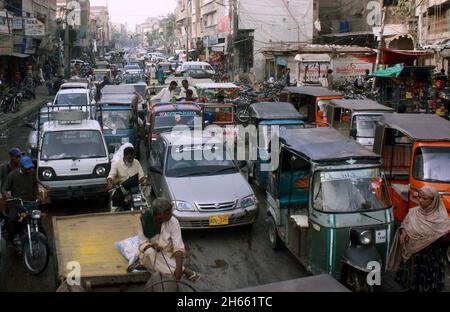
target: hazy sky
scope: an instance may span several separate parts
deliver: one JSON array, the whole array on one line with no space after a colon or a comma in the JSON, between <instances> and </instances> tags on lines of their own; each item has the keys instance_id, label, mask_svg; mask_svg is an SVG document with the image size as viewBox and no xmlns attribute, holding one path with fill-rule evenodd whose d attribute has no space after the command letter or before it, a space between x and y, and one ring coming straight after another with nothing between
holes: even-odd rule
<instances>
[{"instance_id":1,"label":"hazy sky","mask_svg":"<svg viewBox=\"0 0 450 312\"><path fill-rule=\"evenodd\" d=\"M109 11L112 22L127 23L128 25L128 30L135 31L135 25L143 22L148 17L153 17L164 16L175 11L176 4L177 0L90 0L91 5L104 5L108 2Z\"/></svg>"}]
</instances>

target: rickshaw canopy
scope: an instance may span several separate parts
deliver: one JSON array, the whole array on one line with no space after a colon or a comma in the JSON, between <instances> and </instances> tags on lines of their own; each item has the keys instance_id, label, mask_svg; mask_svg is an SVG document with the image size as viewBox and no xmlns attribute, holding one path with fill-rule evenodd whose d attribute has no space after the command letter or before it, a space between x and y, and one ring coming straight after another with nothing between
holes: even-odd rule
<instances>
[{"instance_id":1,"label":"rickshaw canopy","mask_svg":"<svg viewBox=\"0 0 450 312\"><path fill-rule=\"evenodd\" d=\"M280 130L280 141L291 151L295 154L306 157L308 159L315 162L323 162L349 159L369 159L380 160L381 156L370 151L353 140L343 136L336 129L326 128L312 128L310 129L286 129Z\"/></svg>"},{"instance_id":2,"label":"rickshaw canopy","mask_svg":"<svg viewBox=\"0 0 450 312\"><path fill-rule=\"evenodd\" d=\"M434 114L384 114L379 124L383 126L395 129L407 135L414 140L423 141L450 141L450 122Z\"/></svg>"},{"instance_id":3,"label":"rickshaw canopy","mask_svg":"<svg viewBox=\"0 0 450 312\"><path fill-rule=\"evenodd\" d=\"M347 109L353 111L379 111L392 112L395 110L394 109L378 103L374 101L370 100L343 99L335 99L330 101L331 105L336 107L341 108Z\"/></svg>"},{"instance_id":4,"label":"rickshaw canopy","mask_svg":"<svg viewBox=\"0 0 450 312\"><path fill-rule=\"evenodd\" d=\"M299 119L303 120L307 118L300 114L291 103L285 102L263 102L259 103L255 103L250 106L250 116L257 119L262 120L271 120L294 119Z\"/></svg>"},{"instance_id":5,"label":"rickshaw canopy","mask_svg":"<svg viewBox=\"0 0 450 312\"><path fill-rule=\"evenodd\" d=\"M136 92L135 87L133 84L121 84L119 85L106 85L102 88L101 93L104 94L132 94Z\"/></svg>"},{"instance_id":6,"label":"rickshaw canopy","mask_svg":"<svg viewBox=\"0 0 450 312\"><path fill-rule=\"evenodd\" d=\"M285 87L282 92L285 92L295 94L302 94L317 97L339 96L342 96L341 93L327 89L327 88L312 86L303 86L301 87Z\"/></svg>"},{"instance_id":7,"label":"rickshaw canopy","mask_svg":"<svg viewBox=\"0 0 450 312\"><path fill-rule=\"evenodd\" d=\"M195 86L196 87L200 89L239 89L240 87L232 83L196 83Z\"/></svg>"}]
</instances>

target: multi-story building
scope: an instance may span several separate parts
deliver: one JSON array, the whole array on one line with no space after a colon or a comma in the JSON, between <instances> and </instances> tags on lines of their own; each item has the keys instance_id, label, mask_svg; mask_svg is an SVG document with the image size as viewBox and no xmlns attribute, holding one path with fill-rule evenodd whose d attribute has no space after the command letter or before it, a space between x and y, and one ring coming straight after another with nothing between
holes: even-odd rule
<instances>
[{"instance_id":1,"label":"multi-story building","mask_svg":"<svg viewBox=\"0 0 450 312\"><path fill-rule=\"evenodd\" d=\"M106 6L91 6L90 11L91 17L96 17L96 25L97 27L94 34L96 41L97 50L102 53L106 52L109 48L111 39L111 23L110 23L108 7Z\"/></svg>"},{"instance_id":2,"label":"multi-story building","mask_svg":"<svg viewBox=\"0 0 450 312\"><path fill-rule=\"evenodd\" d=\"M444 68L449 74L450 70L450 0L417 0L417 5L416 14L418 18L418 23L419 27L418 38L421 46L434 52L432 57L431 57L426 60L426 64L434 65L439 69Z\"/></svg>"}]
</instances>

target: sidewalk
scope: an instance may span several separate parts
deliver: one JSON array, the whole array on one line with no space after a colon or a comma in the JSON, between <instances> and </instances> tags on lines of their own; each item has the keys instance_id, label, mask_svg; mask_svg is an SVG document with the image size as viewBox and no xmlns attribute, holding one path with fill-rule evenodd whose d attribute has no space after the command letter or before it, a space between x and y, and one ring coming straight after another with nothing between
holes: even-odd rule
<instances>
[{"instance_id":1,"label":"sidewalk","mask_svg":"<svg viewBox=\"0 0 450 312\"><path fill-rule=\"evenodd\" d=\"M19 122L25 118L34 116L39 110L41 106L53 100L53 96L48 96L47 88L44 86L40 86L36 88L36 99L24 101L20 109L17 113L12 113L10 112L5 114L2 112L0 112L0 137L4 137L7 133L9 131L17 127Z\"/></svg>"}]
</instances>

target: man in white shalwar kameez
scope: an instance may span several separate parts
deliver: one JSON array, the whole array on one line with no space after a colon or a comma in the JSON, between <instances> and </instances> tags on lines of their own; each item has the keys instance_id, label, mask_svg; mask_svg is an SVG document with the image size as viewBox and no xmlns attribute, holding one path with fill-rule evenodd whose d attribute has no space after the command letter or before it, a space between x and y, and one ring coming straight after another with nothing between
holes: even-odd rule
<instances>
[{"instance_id":1,"label":"man in white shalwar kameez","mask_svg":"<svg viewBox=\"0 0 450 312\"><path fill-rule=\"evenodd\" d=\"M150 272L157 272L166 275L172 275L179 280L184 274L190 280L195 281L199 279L199 274L183 266L183 258L185 251L185 247L182 239L180 226L178 220L172 216L172 205L167 199L158 198L152 202L153 215L152 212L144 213L141 219L141 225L138 230L140 259L138 266L142 266Z\"/></svg>"}]
</instances>

